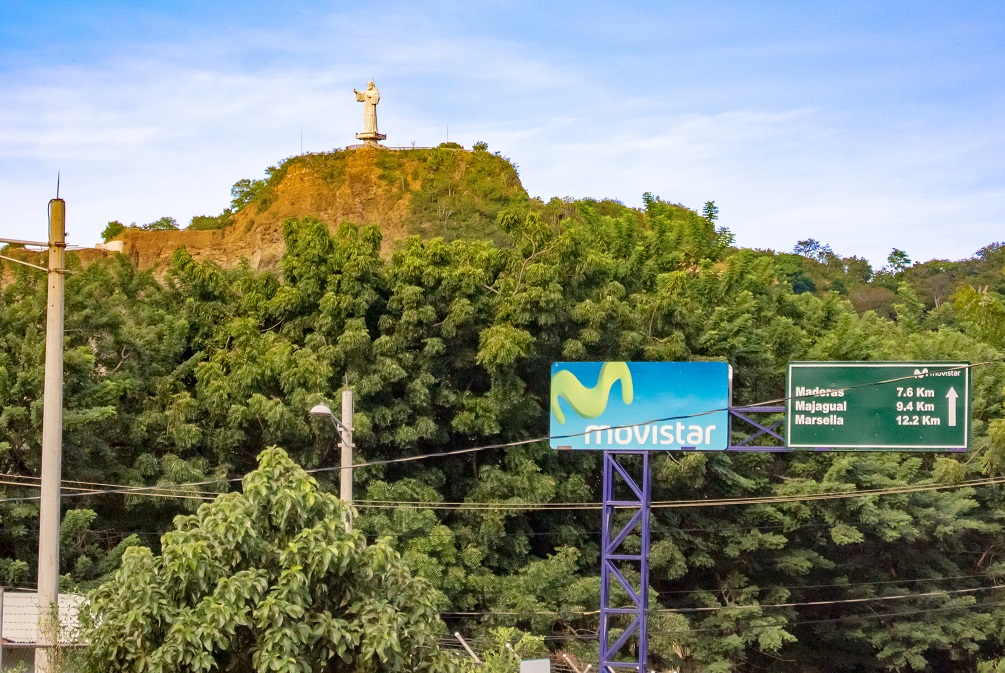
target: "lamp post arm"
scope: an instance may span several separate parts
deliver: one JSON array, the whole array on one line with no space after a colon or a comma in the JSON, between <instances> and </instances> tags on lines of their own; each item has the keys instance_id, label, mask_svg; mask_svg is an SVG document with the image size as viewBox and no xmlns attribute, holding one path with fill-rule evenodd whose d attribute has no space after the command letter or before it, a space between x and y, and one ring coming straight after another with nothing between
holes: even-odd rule
<instances>
[{"instance_id":1,"label":"lamp post arm","mask_svg":"<svg viewBox=\"0 0 1005 673\"><path fill-rule=\"evenodd\" d=\"M329 407L324 404L315 405L310 411L310 415L318 417L323 416L328 417L339 434L340 460L340 499L351 506L352 502L352 491L353 437L352 420L354 412L353 392L345 389L342 394L342 420L335 416ZM346 519L346 526L347 532L351 527L351 519Z\"/></svg>"}]
</instances>

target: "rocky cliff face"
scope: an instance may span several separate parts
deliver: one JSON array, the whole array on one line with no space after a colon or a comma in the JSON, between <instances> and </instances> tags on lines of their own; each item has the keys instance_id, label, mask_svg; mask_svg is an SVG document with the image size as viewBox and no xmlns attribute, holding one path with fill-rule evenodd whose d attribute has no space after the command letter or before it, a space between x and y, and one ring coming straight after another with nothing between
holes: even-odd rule
<instances>
[{"instance_id":1,"label":"rocky cliff face","mask_svg":"<svg viewBox=\"0 0 1005 673\"><path fill-rule=\"evenodd\" d=\"M424 237L443 236L447 238L497 237L494 222L499 211L510 208L525 209L529 200L513 165L503 157L484 150L471 151L443 146L438 148L399 150L362 148L294 157L269 170L269 179L251 182L246 202L233 217L233 223L221 230L146 231L128 228L119 236L125 252L139 268L166 268L175 249L183 246L198 260L208 260L229 268L245 260L255 269L275 268L283 255L282 222L289 217L316 216L333 228L345 221L381 227L385 252L399 239L416 233Z\"/></svg>"}]
</instances>

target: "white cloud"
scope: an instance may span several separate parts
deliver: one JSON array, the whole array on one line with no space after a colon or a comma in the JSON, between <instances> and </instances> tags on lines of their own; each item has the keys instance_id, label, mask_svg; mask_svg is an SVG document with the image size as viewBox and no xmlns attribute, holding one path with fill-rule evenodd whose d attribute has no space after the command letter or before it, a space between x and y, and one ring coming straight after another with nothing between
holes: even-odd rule
<instances>
[{"instance_id":1,"label":"white cloud","mask_svg":"<svg viewBox=\"0 0 1005 673\"><path fill-rule=\"evenodd\" d=\"M468 146L481 139L516 162L529 193L542 196L612 197L639 206L644 190L695 208L712 199L741 244L788 249L799 238L816 237L843 253L864 255L879 264L894 245L916 258L965 256L997 237L1005 212L1000 185L1005 172L1005 135L989 111L967 117L951 111L941 117L919 110L911 117L870 117L851 103L842 108L806 103L749 102L761 80L706 85L702 73L677 72L674 87L627 85L610 75L652 65L645 50L612 58L601 74L579 63L583 46L531 44L497 35L445 28L418 12L385 16L379 47L360 26L361 11L323 16L310 26L198 28L188 35L75 66L42 64L0 76L0 190L8 205L0 231L28 239L44 233L45 203L53 194L56 170L61 171L74 243L92 243L109 218L146 223L167 214L185 224L192 215L217 213L229 203L229 187L240 177L261 177L263 168L300 151L301 129L306 151L322 151L354 142L362 112L350 93L373 76L384 93L379 116L390 145L434 145L449 137ZM710 45L708 54L690 55L689 64L720 54ZM702 95L702 113L689 111L691 97ZM742 88L744 102L730 100Z\"/></svg>"}]
</instances>

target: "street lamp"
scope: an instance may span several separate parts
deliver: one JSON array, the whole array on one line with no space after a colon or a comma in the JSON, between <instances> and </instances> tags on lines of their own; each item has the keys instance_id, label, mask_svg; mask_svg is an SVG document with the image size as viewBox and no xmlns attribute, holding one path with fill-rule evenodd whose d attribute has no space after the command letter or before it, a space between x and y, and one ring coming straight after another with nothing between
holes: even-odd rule
<instances>
[{"instance_id":1,"label":"street lamp","mask_svg":"<svg viewBox=\"0 0 1005 673\"><path fill-rule=\"evenodd\" d=\"M342 419L337 418L326 404L315 405L310 411L311 415L317 417L328 417L340 435L339 445L341 450L340 467L340 499L352 506L352 473L353 433L352 422L354 411L353 391L345 389L342 393ZM350 524L347 519L347 531Z\"/></svg>"},{"instance_id":2,"label":"street lamp","mask_svg":"<svg viewBox=\"0 0 1005 673\"><path fill-rule=\"evenodd\" d=\"M331 420L337 431L342 432L345 428L342 422L338 419L327 405L323 404L317 404L310 411L310 415L318 417L327 417Z\"/></svg>"}]
</instances>

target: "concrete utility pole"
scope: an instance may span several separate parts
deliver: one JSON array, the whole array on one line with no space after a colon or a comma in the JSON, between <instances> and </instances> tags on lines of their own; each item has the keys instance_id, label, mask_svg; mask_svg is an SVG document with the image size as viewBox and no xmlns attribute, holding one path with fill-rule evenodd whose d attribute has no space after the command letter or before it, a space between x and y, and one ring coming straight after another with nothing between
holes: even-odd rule
<instances>
[{"instance_id":1,"label":"concrete utility pole","mask_svg":"<svg viewBox=\"0 0 1005 673\"><path fill-rule=\"evenodd\" d=\"M64 292L65 202L59 198L49 201L48 282L44 386L38 570L38 598L39 614L37 643L44 648L40 656L36 656L36 672L41 673L56 673L55 647L59 637L58 610L61 457L62 449Z\"/></svg>"},{"instance_id":2,"label":"concrete utility pole","mask_svg":"<svg viewBox=\"0 0 1005 673\"><path fill-rule=\"evenodd\" d=\"M346 389L342 394L341 420L335 416L327 405L321 404L314 406L310 411L311 416L327 416L340 434L340 499L351 506L353 501L352 484L353 444L353 420L354 408L353 391ZM346 518L346 531L351 530L351 518Z\"/></svg>"},{"instance_id":3,"label":"concrete utility pole","mask_svg":"<svg viewBox=\"0 0 1005 673\"><path fill-rule=\"evenodd\" d=\"M4 588L0 586L0 671L3 671L3 639L2 635L3 631L3 621L4 599Z\"/></svg>"},{"instance_id":4,"label":"concrete utility pole","mask_svg":"<svg viewBox=\"0 0 1005 673\"><path fill-rule=\"evenodd\" d=\"M37 643L42 653L36 652L35 670L39 673L56 673L57 664L55 647L58 643L59 631L58 606L61 460L62 448L63 384L64 295L65 214L65 201L58 198L58 182L57 197L49 201L49 234L47 242L40 242L0 238L0 244L4 243L48 248L48 268L0 254L4 260L44 271L48 274L46 333L43 399L43 415L37 600L39 609Z\"/></svg>"}]
</instances>

